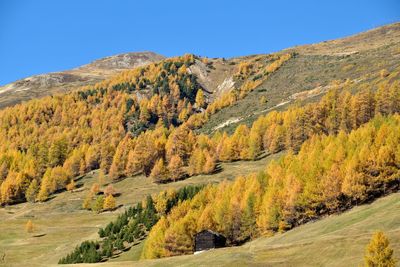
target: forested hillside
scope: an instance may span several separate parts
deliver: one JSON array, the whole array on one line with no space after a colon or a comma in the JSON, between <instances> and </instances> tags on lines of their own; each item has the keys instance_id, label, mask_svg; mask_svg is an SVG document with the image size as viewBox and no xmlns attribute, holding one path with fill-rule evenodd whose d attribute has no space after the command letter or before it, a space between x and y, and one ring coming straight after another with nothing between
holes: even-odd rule
<instances>
[{"instance_id":1,"label":"forested hillside","mask_svg":"<svg viewBox=\"0 0 400 267\"><path fill-rule=\"evenodd\" d=\"M228 246L238 246L259 237L282 233L309 222L347 210L398 190L400 185L400 65L398 59L400 55L399 24L394 24L345 39L289 49L277 53L247 56L228 59L203 57L191 54L165 59L156 57L143 65L122 71L126 62L113 57L81 68L88 70L108 69L112 64L116 66L115 74L89 83L85 86L70 87L67 92L30 100L0 110L0 203L5 220L0 221L1 238L0 247L14 238L20 238L10 250L13 259L19 258L19 248L39 263L81 263L113 260L131 249L143 259L152 259L193 253L193 235L207 228L226 236ZM13 220L28 222L29 234L33 232L37 220L43 232L23 239L10 224ZM35 247L20 247L23 242L31 244L44 241L48 249L57 244L55 255L42 254L36 258ZM64 238L50 229L55 221L54 228L66 235L71 224L71 237ZM76 228L85 225L81 235Z\"/></svg>"},{"instance_id":2,"label":"forested hillside","mask_svg":"<svg viewBox=\"0 0 400 267\"><path fill-rule=\"evenodd\" d=\"M45 201L51 193L64 188L78 175L99 168L116 179L142 172L149 176L154 166L159 168L158 172L154 171L153 175L159 181L180 179L186 175L181 166L187 163L194 143L194 134L189 130L200 126L206 120L207 116L232 103L257 85L257 81L247 79L252 75L258 75L257 79L261 81L291 57L289 53L282 56L260 57L254 61L263 59L263 63L251 64L245 62L238 66L235 78L238 82L237 89L224 94L207 107L208 101L205 90L199 83L196 76L189 69L198 59L191 55L171 59L121 73L113 78L65 95L58 95L28 102L0 111L1 128L0 137L3 141L0 148L1 183L0 194L2 204L26 201ZM164 163L168 165L174 175L167 177L163 174ZM135 137L146 130L157 127L157 130L147 132L136 139ZM208 172L212 172L215 164L209 159L210 166ZM183 146L176 139L186 142ZM172 128L184 123L179 129Z\"/></svg>"},{"instance_id":3,"label":"forested hillside","mask_svg":"<svg viewBox=\"0 0 400 267\"><path fill-rule=\"evenodd\" d=\"M193 106L199 86L195 77L187 72L187 67L194 62L193 56L187 56L125 72L111 79L88 88L83 88L73 93L36 100L1 111L1 160L1 203L10 203L27 199L45 201L49 194L64 187L75 176L100 167L108 172L118 143L128 134L132 135L156 124L159 120L166 125L179 124L178 116L182 109ZM173 69L168 77L165 73L172 67ZM194 108L190 108L190 112L195 112ZM25 191L29 188L29 197Z\"/></svg>"},{"instance_id":4,"label":"forested hillside","mask_svg":"<svg viewBox=\"0 0 400 267\"><path fill-rule=\"evenodd\" d=\"M219 185L210 185L191 200L185 201L173 209L170 214L164 217L153 227L145 244L142 258L156 258L193 253L193 235L203 229L210 229L222 233L230 245L240 244L255 237L276 232L283 232L294 227L327 214L335 213L366 202L382 195L397 191L400 186L400 119L398 115L386 117L378 115L372 121L348 134L341 130L336 136L316 135L302 145L297 156L291 153L268 165L266 171L238 178L233 182L224 182Z\"/></svg>"},{"instance_id":5,"label":"forested hillside","mask_svg":"<svg viewBox=\"0 0 400 267\"><path fill-rule=\"evenodd\" d=\"M204 135L196 135L184 125L168 134L168 129L160 127L153 131L150 130L140 135L135 143L134 154L138 146L148 146L135 156L145 167L150 161L153 148L148 140L156 140L161 130L167 135L165 144L158 142L165 156L159 158L151 171L150 175L156 182L179 178L187 167L188 175L214 172L217 161L254 160L264 153L274 153L284 150L290 151L288 155L278 161L269 165L266 172L238 178L232 183L223 183L218 186L210 186L203 190L193 199L193 203L186 201L174 208L168 213L157 210L157 220L161 218L150 232L142 254L144 258L153 258L186 254L193 252L193 235L203 229L212 229L222 233L227 237L228 245L238 245L258 236L285 231L308 221L317 219L324 215L341 211L370 200L377 196L396 191L399 186L399 168L397 150L400 140L398 134L399 116L390 117L400 111L400 89L397 81L391 83L383 81L376 92L367 87L354 95L350 95L348 86L333 89L317 103L309 104L303 107L295 107L283 112L272 112L266 116L261 116L249 130L245 124L238 127L232 136L218 133L211 137ZM142 231L138 223L129 223L131 233L126 236L113 236L114 239L129 240L134 232ZM107 257L113 255L98 246L94 249L85 245L80 253L88 253L87 248ZM174 158L178 159L179 164L165 166L164 159L174 163ZM128 163L120 158L111 167L123 165ZM74 262L74 258L69 259L65 258L64 263ZM186 167L182 159L188 159L188 166ZM122 243L117 248L125 249ZM95 261L101 260L99 255ZM160 200L155 200L157 206Z\"/></svg>"}]
</instances>

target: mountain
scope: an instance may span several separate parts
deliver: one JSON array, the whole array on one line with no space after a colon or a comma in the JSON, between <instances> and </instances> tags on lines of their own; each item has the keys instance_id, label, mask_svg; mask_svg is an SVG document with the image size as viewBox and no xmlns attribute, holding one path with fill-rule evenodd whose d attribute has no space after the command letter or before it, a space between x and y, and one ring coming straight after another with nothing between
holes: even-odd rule
<instances>
[{"instance_id":1,"label":"mountain","mask_svg":"<svg viewBox=\"0 0 400 267\"><path fill-rule=\"evenodd\" d=\"M249 93L245 98L238 100L236 104L225 108L216 114L211 116L200 131L204 133L212 133L217 129L232 132L240 124L250 125L259 116L274 110L282 110L296 102L304 103L317 100L336 83L343 84L347 81L353 83L354 87L359 88L372 82L382 70L393 71L400 70L400 23L395 23L349 37L315 44L299 46L283 50L282 52L294 52L298 54L287 62L260 85ZM261 104L259 100L263 97L269 101Z\"/></svg>"},{"instance_id":2,"label":"mountain","mask_svg":"<svg viewBox=\"0 0 400 267\"><path fill-rule=\"evenodd\" d=\"M294 50L302 54L315 55L347 55L375 49L385 46L390 46L396 44L398 44L400 36L400 23L395 23L386 25L360 33L350 36L333 40L330 40L315 44L298 46L284 50Z\"/></svg>"},{"instance_id":3,"label":"mountain","mask_svg":"<svg viewBox=\"0 0 400 267\"><path fill-rule=\"evenodd\" d=\"M82 86L93 84L108 78L122 71L145 65L150 63L159 61L166 58L153 52L135 52L116 55L96 60L94 62L69 70L58 72L37 75L25 78L0 87L0 109L28 100L58 93L65 93Z\"/></svg>"},{"instance_id":4,"label":"mountain","mask_svg":"<svg viewBox=\"0 0 400 267\"><path fill-rule=\"evenodd\" d=\"M332 230L324 237L324 223L313 230L317 233L311 239L323 248L323 240L331 241L336 232L335 221L330 219L345 211L337 222L342 228L353 222L354 217L345 217L349 209L398 190L399 178L400 72L400 22L353 36L321 43L290 48L271 54L252 55L227 59L202 57L190 54L166 59L151 53L142 58L137 54L121 55L99 60L62 74L46 74L27 81L5 86L3 102L9 107L0 111L0 257L3 250L6 264L41 266L58 263L109 261L105 266L117 261L164 257L191 253L193 233L203 227L223 233L233 247L197 255L139 262L138 264L181 264L181 260L190 263L207 262L207 257L220 257L222 264L235 263L235 255L244 256L244 260L257 266L265 262L286 265L301 265L305 259L292 256L291 251L303 253L308 244L299 242L311 232L300 230L318 224L313 221L324 219ZM393 214L378 213L395 247L399 246ZM365 228L350 227L354 236L363 235L362 242L367 240ZM333 252L328 257L340 263L342 252L327 245ZM22 231L30 220L33 224L34 233ZM191 191L196 185L212 184L199 192ZM357 263L363 255L355 255L351 262ZM274 259L269 253L275 250L279 252ZM343 247L350 241L339 239ZM365 243L354 248L359 252ZM19 105L11 104L31 99ZM391 204L378 207L397 207Z\"/></svg>"}]
</instances>

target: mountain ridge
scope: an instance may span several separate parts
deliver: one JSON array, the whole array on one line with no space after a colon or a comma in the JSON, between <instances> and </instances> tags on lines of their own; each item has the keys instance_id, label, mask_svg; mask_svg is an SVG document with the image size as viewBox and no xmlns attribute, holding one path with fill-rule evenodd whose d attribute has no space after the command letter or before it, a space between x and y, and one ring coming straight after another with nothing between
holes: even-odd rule
<instances>
[{"instance_id":1,"label":"mountain ridge","mask_svg":"<svg viewBox=\"0 0 400 267\"><path fill-rule=\"evenodd\" d=\"M134 52L119 54L95 60L90 63L68 70L36 75L24 78L0 87L0 109L9 106L28 100L58 93L66 93L74 89L101 81L119 73L119 72L159 61L165 59L164 56L151 52L146 51L144 52Z\"/></svg>"},{"instance_id":2,"label":"mountain ridge","mask_svg":"<svg viewBox=\"0 0 400 267\"><path fill-rule=\"evenodd\" d=\"M24 78L8 84L0 86L0 109L28 100L58 93L66 93L81 86L90 85L111 77L122 71L127 70L166 59L166 57L150 51L132 52L119 54L98 59L73 69L36 75ZM306 44L287 48L271 54L277 54L290 52L294 52L303 55L319 55L342 56L351 55L385 46L395 45L400 42L400 22L396 22L342 38L324 41L312 44ZM226 66L221 68L221 71L218 75L214 75L211 79L217 78L215 82L208 79L208 84L215 88L217 88L229 79L228 75L222 78L219 76L229 71ZM258 55L248 55L228 58L231 65ZM220 58L213 58L213 62L222 62L226 59ZM198 74L202 71L197 68Z\"/></svg>"}]
</instances>

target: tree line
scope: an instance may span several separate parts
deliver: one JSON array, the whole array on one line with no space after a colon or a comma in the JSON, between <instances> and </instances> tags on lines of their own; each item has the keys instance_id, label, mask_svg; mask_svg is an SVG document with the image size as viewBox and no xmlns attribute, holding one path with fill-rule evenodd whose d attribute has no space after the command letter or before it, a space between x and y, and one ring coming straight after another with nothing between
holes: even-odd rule
<instances>
[{"instance_id":1,"label":"tree line","mask_svg":"<svg viewBox=\"0 0 400 267\"><path fill-rule=\"evenodd\" d=\"M264 153L274 153L287 149L297 153L304 141L316 134L336 134L341 131L347 133L367 122L377 114L386 115L400 112L400 90L398 82L380 84L378 90L374 91L369 87L361 90L353 96L350 92L351 87L340 87L330 90L319 102L309 104L303 107L295 106L284 112L274 111L257 119L250 128L245 125L239 125L231 136L226 133L216 132L212 137L202 134L196 135L185 123L179 127L173 128L158 127L154 130L146 131L134 139L128 138L120 143L111 166L110 175L115 178L142 173L151 177L156 182L164 182L173 181L196 174L210 174L216 170L218 162L241 160L254 160Z\"/></svg>"}]
</instances>

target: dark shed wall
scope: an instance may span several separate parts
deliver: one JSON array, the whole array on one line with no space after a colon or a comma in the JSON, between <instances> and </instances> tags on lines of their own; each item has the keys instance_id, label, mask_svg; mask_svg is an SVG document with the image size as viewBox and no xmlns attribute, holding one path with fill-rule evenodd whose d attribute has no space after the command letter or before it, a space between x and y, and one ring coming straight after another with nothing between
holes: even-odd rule
<instances>
[{"instance_id":1,"label":"dark shed wall","mask_svg":"<svg viewBox=\"0 0 400 267\"><path fill-rule=\"evenodd\" d=\"M196 235L195 238L195 251L200 251L215 248L225 247L226 239L221 235L215 233L211 231L204 230Z\"/></svg>"},{"instance_id":2,"label":"dark shed wall","mask_svg":"<svg viewBox=\"0 0 400 267\"><path fill-rule=\"evenodd\" d=\"M214 245L215 243L215 248L218 248L225 247L226 243L226 238L222 236L215 236Z\"/></svg>"},{"instance_id":3,"label":"dark shed wall","mask_svg":"<svg viewBox=\"0 0 400 267\"><path fill-rule=\"evenodd\" d=\"M213 234L209 232L202 232L198 234L197 233L195 240L195 251L207 250L208 249L215 248L215 243L214 245L215 238Z\"/></svg>"}]
</instances>

